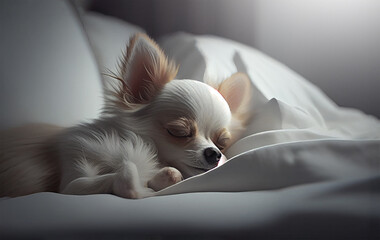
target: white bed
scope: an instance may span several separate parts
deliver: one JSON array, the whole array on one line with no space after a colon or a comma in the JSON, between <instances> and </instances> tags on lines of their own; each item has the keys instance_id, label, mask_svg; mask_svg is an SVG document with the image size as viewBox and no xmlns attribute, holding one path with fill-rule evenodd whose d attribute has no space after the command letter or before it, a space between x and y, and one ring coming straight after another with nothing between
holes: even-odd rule
<instances>
[{"instance_id":1,"label":"white bed","mask_svg":"<svg viewBox=\"0 0 380 240\"><path fill-rule=\"evenodd\" d=\"M72 196L53 193L41 193L15 198L0 198L0 239L143 239L147 238L202 239L380 239L380 121L357 110L339 108L316 87L280 63L253 48L225 39L209 36L194 36L183 32L160 38L159 43L168 55L180 64L178 79L187 78L217 82L237 71L246 72L251 79L254 88L252 107L253 117L243 137L227 151L228 162L220 167L201 175L189 179L159 192L157 197L139 200L124 199L111 195ZM119 52L132 34L142 30L132 25L107 17L92 13L83 13L78 17L65 1L38 1L38 4L16 3L10 1L0 8L1 26L18 24L26 29L35 28L33 46L41 49L37 52L59 57L65 52L69 57L46 61L27 51L21 63L29 65L23 71L13 72L11 67L4 68L5 56L1 57L1 70L7 81L2 80L1 99L9 104L1 105L4 117L1 121L1 129L34 121L41 121L68 126L82 120L88 120L98 115L101 104L102 77L99 73L106 67L112 69ZM69 94L75 101L66 101L68 94L54 94L54 100L72 110L72 115L56 111L56 106L45 105L45 112L39 108L37 113L25 110L46 102L53 97L42 93L63 82L66 89L85 89L85 97L77 90ZM15 51L17 44L30 46L32 42L15 34L2 40L1 49L6 52L9 59L17 59L21 53ZM16 107L10 105L24 90L34 105L22 101ZM29 87L22 84L26 75L32 80L29 85L39 84L32 93ZM44 28L38 28L38 21L34 20L50 21ZM63 39L59 41L45 37L59 34ZM48 52L52 46L63 48L53 53ZM28 10L28 21L21 17ZM38 38L51 44L39 44ZM32 71L36 68L51 72ZM17 88L17 95L9 94ZM79 56L80 62L72 63ZM65 28L70 34L62 34ZM61 66L65 70L57 74Z\"/></svg>"}]
</instances>

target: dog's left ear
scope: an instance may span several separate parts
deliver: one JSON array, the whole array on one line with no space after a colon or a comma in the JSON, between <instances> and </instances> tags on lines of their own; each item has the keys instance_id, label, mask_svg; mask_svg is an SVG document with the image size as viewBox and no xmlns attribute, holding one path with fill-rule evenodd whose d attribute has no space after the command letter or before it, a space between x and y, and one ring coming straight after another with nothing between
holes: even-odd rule
<instances>
[{"instance_id":1,"label":"dog's left ear","mask_svg":"<svg viewBox=\"0 0 380 240\"><path fill-rule=\"evenodd\" d=\"M227 102L230 108L233 118L239 121L241 125L245 125L250 117L250 108L252 89L251 83L249 78L246 74L242 73L236 73L231 76L225 80L219 85L218 90Z\"/></svg>"},{"instance_id":2,"label":"dog's left ear","mask_svg":"<svg viewBox=\"0 0 380 240\"><path fill-rule=\"evenodd\" d=\"M120 87L113 92L113 95L117 98L113 100L118 104L122 103L122 106L127 109L131 109L136 105L149 103L158 93L163 87L167 83L172 80L176 76L178 69L174 63L169 61L168 60L163 52L154 41L145 34L140 33L135 35L131 38L126 52L120 60L118 74L115 78L121 82Z\"/></svg>"}]
</instances>

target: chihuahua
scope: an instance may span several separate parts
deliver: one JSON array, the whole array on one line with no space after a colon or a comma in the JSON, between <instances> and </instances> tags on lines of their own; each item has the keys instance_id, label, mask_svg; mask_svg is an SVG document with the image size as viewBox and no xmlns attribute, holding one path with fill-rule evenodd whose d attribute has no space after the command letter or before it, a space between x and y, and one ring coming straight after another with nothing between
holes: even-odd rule
<instances>
[{"instance_id":1,"label":"chihuahua","mask_svg":"<svg viewBox=\"0 0 380 240\"><path fill-rule=\"evenodd\" d=\"M195 80L174 80L178 69L173 62L169 61L157 44L145 34L137 34L131 38L126 51L120 59L117 73L108 74L118 83L106 91L105 106L100 118L88 123L65 129L57 127L36 125L13 130L3 133L0 158L0 196L17 196L44 191L52 191L70 194L86 194L109 193L126 198L142 198L152 196L158 191L190 177L207 171L217 166L225 158L223 152L236 140L250 117L249 110L251 86L248 76L238 72L214 87ZM20 137L20 134L34 137Z\"/></svg>"}]
</instances>

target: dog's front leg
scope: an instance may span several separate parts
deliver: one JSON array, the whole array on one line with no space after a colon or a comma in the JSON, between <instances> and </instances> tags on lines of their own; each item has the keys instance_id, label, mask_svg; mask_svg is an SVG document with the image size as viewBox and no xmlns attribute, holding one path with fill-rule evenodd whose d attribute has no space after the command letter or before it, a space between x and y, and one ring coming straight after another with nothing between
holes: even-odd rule
<instances>
[{"instance_id":1,"label":"dog's front leg","mask_svg":"<svg viewBox=\"0 0 380 240\"><path fill-rule=\"evenodd\" d=\"M175 168L171 167L164 167L150 180L148 182L148 187L156 191L159 191L183 180L183 177L179 170Z\"/></svg>"},{"instance_id":2,"label":"dog's front leg","mask_svg":"<svg viewBox=\"0 0 380 240\"><path fill-rule=\"evenodd\" d=\"M114 194L120 197L132 199L142 198L146 197L153 196L153 192L146 188L135 189L135 188L130 186L130 183L126 181L120 176L116 173L111 173L109 174L101 175L93 177L81 177L74 180L69 183L61 193L66 194L80 195L97 194Z\"/></svg>"},{"instance_id":3,"label":"dog's front leg","mask_svg":"<svg viewBox=\"0 0 380 240\"><path fill-rule=\"evenodd\" d=\"M133 199L142 198L153 196L153 191L150 189L145 187L140 184L138 171L135 164L131 162L126 162L124 166L116 173L111 173L102 175L87 177L80 177L70 182L61 192L65 194L74 194L79 195L96 194L109 193L114 194L120 197Z\"/></svg>"},{"instance_id":4,"label":"dog's front leg","mask_svg":"<svg viewBox=\"0 0 380 240\"><path fill-rule=\"evenodd\" d=\"M113 185L116 175L116 173L109 173L111 174L106 174L97 176L89 177L82 177L75 179L68 184L61 193L68 194L82 195L102 193L112 193L112 189Z\"/></svg>"}]
</instances>

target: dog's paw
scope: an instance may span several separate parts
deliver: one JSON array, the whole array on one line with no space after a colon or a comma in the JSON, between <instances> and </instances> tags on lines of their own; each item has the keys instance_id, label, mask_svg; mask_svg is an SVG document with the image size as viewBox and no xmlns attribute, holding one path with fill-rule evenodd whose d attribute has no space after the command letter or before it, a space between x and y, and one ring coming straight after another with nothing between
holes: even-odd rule
<instances>
[{"instance_id":1,"label":"dog's paw","mask_svg":"<svg viewBox=\"0 0 380 240\"><path fill-rule=\"evenodd\" d=\"M138 193L135 189L130 182L123 180L125 179L120 178L116 178L114 182L113 183L112 189L112 193L120 197L125 198L131 199L135 199L139 198Z\"/></svg>"},{"instance_id":2,"label":"dog's paw","mask_svg":"<svg viewBox=\"0 0 380 240\"><path fill-rule=\"evenodd\" d=\"M148 180L148 187L156 191L158 191L170 186L183 180L182 173L181 175L180 171L175 168L171 167L165 167L160 170L149 182Z\"/></svg>"},{"instance_id":3,"label":"dog's paw","mask_svg":"<svg viewBox=\"0 0 380 240\"><path fill-rule=\"evenodd\" d=\"M132 187L128 184L123 183L119 182L115 182L113 185L113 193L118 196L123 198L132 199L138 199L145 198L149 197L154 196L155 192L151 189L146 187L138 187L136 188Z\"/></svg>"},{"instance_id":4,"label":"dog's paw","mask_svg":"<svg viewBox=\"0 0 380 240\"><path fill-rule=\"evenodd\" d=\"M138 198L146 198L150 197L155 196L155 191L149 188L145 187L138 190Z\"/></svg>"}]
</instances>

